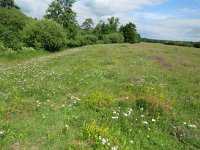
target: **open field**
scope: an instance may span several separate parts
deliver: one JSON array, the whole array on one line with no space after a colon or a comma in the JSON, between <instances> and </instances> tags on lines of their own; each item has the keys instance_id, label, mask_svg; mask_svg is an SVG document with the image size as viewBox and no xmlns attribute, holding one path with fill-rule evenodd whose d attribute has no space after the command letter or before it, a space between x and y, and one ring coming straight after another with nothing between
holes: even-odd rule
<instances>
[{"instance_id":1,"label":"open field","mask_svg":"<svg viewBox=\"0 0 200 150\"><path fill-rule=\"evenodd\" d=\"M34 150L41 149L110 149L114 150L118 149L122 150L127 149L162 149L200 149L200 49L156 44L141 43L139 44L122 44L85 46L80 48L72 49L31 59L23 61L10 63L7 60L1 61L0 70L0 149L30 149Z\"/></svg>"}]
</instances>

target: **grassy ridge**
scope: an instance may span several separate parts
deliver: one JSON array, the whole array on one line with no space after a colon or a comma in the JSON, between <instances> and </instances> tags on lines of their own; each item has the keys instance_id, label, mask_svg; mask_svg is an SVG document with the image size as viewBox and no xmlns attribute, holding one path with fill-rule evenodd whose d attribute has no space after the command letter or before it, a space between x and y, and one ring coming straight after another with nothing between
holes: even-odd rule
<instances>
[{"instance_id":1,"label":"grassy ridge","mask_svg":"<svg viewBox=\"0 0 200 150\"><path fill-rule=\"evenodd\" d=\"M10 66L2 64L0 68L0 148L5 149L82 149L200 149L200 132L199 128L200 122L200 86L199 81L200 68L200 50L192 48L155 44L141 43L132 45L128 44L102 45L85 46L81 48L68 50L57 54L53 54L26 62Z\"/></svg>"}]
</instances>

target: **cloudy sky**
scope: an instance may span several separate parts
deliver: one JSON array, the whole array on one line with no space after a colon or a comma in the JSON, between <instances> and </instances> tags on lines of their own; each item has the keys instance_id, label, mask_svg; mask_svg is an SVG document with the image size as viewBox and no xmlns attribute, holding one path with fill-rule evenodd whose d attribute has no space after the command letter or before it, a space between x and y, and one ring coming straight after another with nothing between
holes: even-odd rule
<instances>
[{"instance_id":1,"label":"cloudy sky","mask_svg":"<svg viewBox=\"0 0 200 150\"><path fill-rule=\"evenodd\" d=\"M73 9L77 14L77 18L80 24L87 18L92 18L96 24L100 20L106 20L107 17L114 16L120 18L120 23L124 24L128 22L133 22L137 25L137 29L140 34L144 37L149 38L160 39L183 40L200 41L200 0L77 0L75 4ZM38 18L42 18L49 3L53 0L15 0L15 3L20 7L23 12L30 16Z\"/></svg>"}]
</instances>

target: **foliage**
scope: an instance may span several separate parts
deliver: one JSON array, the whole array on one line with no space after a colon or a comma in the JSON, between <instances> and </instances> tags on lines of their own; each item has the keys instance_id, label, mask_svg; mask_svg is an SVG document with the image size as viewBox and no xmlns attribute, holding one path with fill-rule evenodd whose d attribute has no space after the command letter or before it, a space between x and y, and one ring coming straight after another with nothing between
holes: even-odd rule
<instances>
[{"instance_id":1,"label":"foliage","mask_svg":"<svg viewBox=\"0 0 200 150\"><path fill-rule=\"evenodd\" d=\"M196 42L194 45L195 48L200 48L200 42Z\"/></svg>"},{"instance_id":2,"label":"foliage","mask_svg":"<svg viewBox=\"0 0 200 150\"><path fill-rule=\"evenodd\" d=\"M124 42L124 38L122 34L120 33L110 33L112 34L108 34L104 36L104 40L105 44L112 43L123 43Z\"/></svg>"},{"instance_id":3,"label":"foliage","mask_svg":"<svg viewBox=\"0 0 200 150\"><path fill-rule=\"evenodd\" d=\"M120 28L120 32L122 32L124 36L124 41L130 43L136 43L140 42L140 37L138 33L136 31L136 25L130 22L129 23L123 26L123 24Z\"/></svg>"},{"instance_id":4,"label":"foliage","mask_svg":"<svg viewBox=\"0 0 200 150\"><path fill-rule=\"evenodd\" d=\"M0 6L0 24L4 26L9 30L10 30L14 33L18 33L21 29L22 30L25 25L30 19L31 18L29 18L24 14L18 10L16 9L9 9L1 8Z\"/></svg>"},{"instance_id":5,"label":"foliage","mask_svg":"<svg viewBox=\"0 0 200 150\"><path fill-rule=\"evenodd\" d=\"M48 19L51 19L55 21L64 27L66 30L69 38L74 38L76 36L77 32L77 27L76 14L72 9L72 7L75 1L73 0L67 0L69 1L61 0L54 0L49 6L47 10L46 11L46 15L44 17Z\"/></svg>"},{"instance_id":6,"label":"foliage","mask_svg":"<svg viewBox=\"0 0 200 150\"><path fill-rule=\"evenodd\" d=\"M55 51L59 50L65 45L66 41L66 35L63 28L60 25L53 21L47 20L35 20L37 21L33 21L26 25L22 32L23 41L28 45L26 46L37 48L35 49L39 49L41 48L50 51Z\"/></svg>"},{"instance_id":7,"label":"foliage","mask_svg":"<svg viewBox=\"0 0 200 150\"><path fill-rule=\"evenodd\" d=\"M119 22L119 18L111 17L107 19L108 21L108 23L110 26L111 33L117 32L118 30Z\"/></svg>"},{"instance_id":8,"label":"foliage","mask_svg":"<svg viewBox=\"0 0 200 150\"><path fill-rule=\"evenodd\" d=\"M198 42L184 41L178 41L166 40L162 40L152 39L142 38L143 43L144 42L155 43L161 43L167 45L174 45L178 46L191 47L195 47L196 43L198 46Z\"/></svg>"},{"instance_id":9,"label":"foliage","mask_svg":"<svg viewBox=\"0 0 200 150\"><path fill-rule=\"evenodd\" d=\"M85 19L85 20L82 24L81 26L84 30L89 31L91 31L93 29L94 25L94 23L92 19L90 18L89 18Z\"/></svg>"},{"instance_id":10,"label":"foliage","mask_svg":"<svg viewBox=\"0 0 200 150\"><path fill-rule=\"evenodd\" d=\"M0 0L0 6L5 8L9 9L13 8L20 9L19 7L14 4L14 0Z\"/></svg>"}]
</instances>

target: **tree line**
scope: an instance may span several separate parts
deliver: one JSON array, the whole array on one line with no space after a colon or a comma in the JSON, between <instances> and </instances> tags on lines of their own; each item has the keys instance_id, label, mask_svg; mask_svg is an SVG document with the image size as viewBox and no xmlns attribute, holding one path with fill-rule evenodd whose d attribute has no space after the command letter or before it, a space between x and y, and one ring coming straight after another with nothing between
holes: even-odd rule
<instances>
[{"instance_id":1,"label":"tree line","mask_svg":"<svg viewBox=\"0 0 200 150\"><path fill-rule=\"evenodd\" d=\"M141 41L141 35L137 32L135 24L131 22L120 26L119 18L113 17L108 18L106 21L101 20L95 25L92 19L88 18L80 25L78 24L77 17L76 13L72 9L75 0L53 0L49 5L45 15L44 15L43 19L32 18L27 16L21 12L19 7L15 5L14 0L0 0L0 47L1 51L5 51L8 49L14 51L19 51L23 49L23 47L31 47L35 49L41 49L49 51L57 51L65 47L77 47L85 45L94 44L122 43L137 43ZM200 47L200 43L195 43L191 46ZM146 42L151 42L151 39L142 39ZM163 43L167 45L167 42ZM168 42L169 44L173 42ZM174 43L177 44L178 42Z\"/></svg>"},{"instance_id":2,"label":"tree line","mask_svg":"<svg viewBox=\"0 0 200 150\"><path fill-rule=\"evenodd\" d=\"M57 51L64 47L76 47L91 44L123 43L124 42L135 43L140 42L140 35L137 33L135 24L131 22L125 25L119 26L119 19L114 17L110 17L105 21L100 20L96 26L92 19L88 17L80 26L76 18L77 17L76 13L72 9L72 7L75 2L74 0L55 0L50 3L43 18L44 19L40 19L32 18L27 16L21 12L19 7L15 5L14 0L0 0L0 47L9 48L13 50L19 51L23 47L31 47L37 49L43 49L49 51Z\"/></svg>"}]
</instances>

